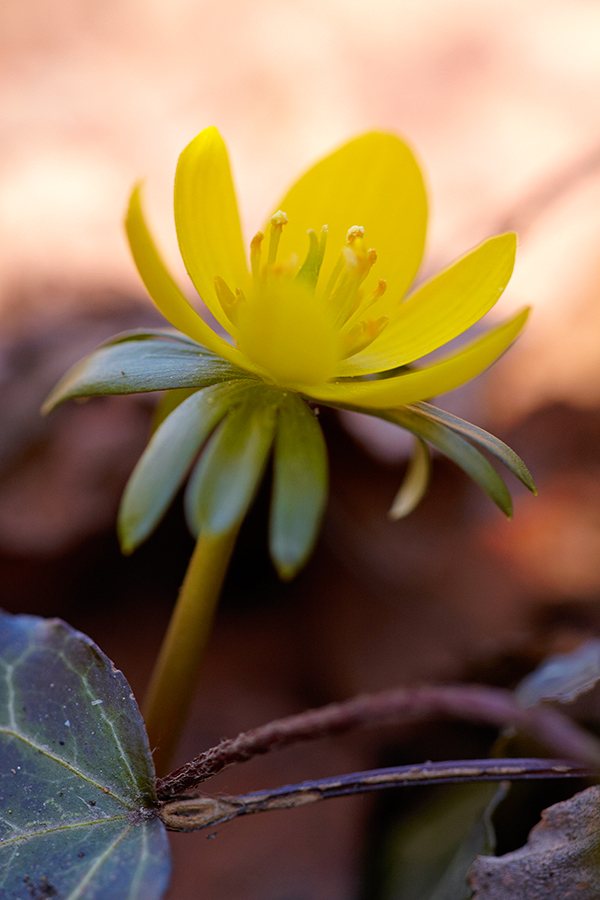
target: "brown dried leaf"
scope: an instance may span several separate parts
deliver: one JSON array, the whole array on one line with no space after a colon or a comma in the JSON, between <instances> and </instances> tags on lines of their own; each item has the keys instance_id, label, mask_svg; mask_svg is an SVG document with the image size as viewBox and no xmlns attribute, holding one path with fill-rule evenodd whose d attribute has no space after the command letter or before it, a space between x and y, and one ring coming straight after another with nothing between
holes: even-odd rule
<instances>
[{"instance_id":1,"label":"brown dried leaf","mask_svg":"<svg viewBox=\"0 0 600 900\"><path fill-rule=\"evenodd\" d=\"M600 895L600 787L594 786L563 802L557 803L543 812L541 822L532 830L528 842L523 848L500 857L481 856L471 867L468 880L475 892L473 900L563 900L568 897L578 900L596 900Z\"/></svg>"}]
</instances>

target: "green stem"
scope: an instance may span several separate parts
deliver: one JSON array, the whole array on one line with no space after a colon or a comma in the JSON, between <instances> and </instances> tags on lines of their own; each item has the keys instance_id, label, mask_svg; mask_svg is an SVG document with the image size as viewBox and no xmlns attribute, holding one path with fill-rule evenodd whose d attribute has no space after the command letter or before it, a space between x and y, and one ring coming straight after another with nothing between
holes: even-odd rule
<instances>
[{"instance_id":1,"label":"green stem","mask_svg":"<svg viewBox=\"0 0 600 900\"><path fill-rule=\"evenodd\" d=\"M196 687L202 655L211 629L218 600L239 528L238 527L217 536L201 536L196 543L169 625L152 674L142 708L158 777L168 773Z\"/></svg>"}]
</instances>

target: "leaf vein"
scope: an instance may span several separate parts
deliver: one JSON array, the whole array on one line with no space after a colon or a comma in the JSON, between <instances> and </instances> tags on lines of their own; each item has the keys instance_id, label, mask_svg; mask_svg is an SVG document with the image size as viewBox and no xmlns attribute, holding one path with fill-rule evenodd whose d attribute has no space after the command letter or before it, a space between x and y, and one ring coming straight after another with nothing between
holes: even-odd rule
<instances>
[{"instance_id":1,"label":"leaf vein","mask_svg":"<svg viewBox=\"0 0 600 900\"><path fill-rule=\"evenodd\" d=\"M76 768L67 761L56 755L50 751L47 745L40 745L27 736L16 730L0 726L0 734L5 734L19 739L32 748L45 755L51 760L63 766L71 772L87 782L128 809L135 810L137 807L126 802L123 797L116 794L113 790L97 781L86 773Z\"/></svg>"}]
</instances>

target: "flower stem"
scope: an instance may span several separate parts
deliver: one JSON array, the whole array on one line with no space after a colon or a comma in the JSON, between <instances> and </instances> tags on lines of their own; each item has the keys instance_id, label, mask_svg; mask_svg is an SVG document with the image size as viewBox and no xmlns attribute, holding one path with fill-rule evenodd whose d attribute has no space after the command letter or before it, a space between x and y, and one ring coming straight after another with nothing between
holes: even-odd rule
<instances>
[{"instance_id":1,"label":"flower stem","mask_svg":"<svg viewBox=\"0 0 600 900\"><path fill-rule=\"evenodd\" d=\"M239 529L238 525L233 529L216 536L200 536L194 550L164 639L150 681L142 708L158 777L167 773L177 746L195 690L203 653L211 628L219 596Z\"/></svg>"}]
</instances>

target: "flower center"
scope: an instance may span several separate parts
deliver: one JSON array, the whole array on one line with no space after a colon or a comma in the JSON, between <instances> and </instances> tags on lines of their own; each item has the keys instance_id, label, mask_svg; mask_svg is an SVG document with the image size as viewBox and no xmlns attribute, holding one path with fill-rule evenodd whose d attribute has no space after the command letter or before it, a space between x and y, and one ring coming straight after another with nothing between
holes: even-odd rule
<instances>
[{"instance_id":1,"label":"flower center","mask_svg":"<svg viewBox=\"0 0 600 900\"><path fill-rule=\"evenodd\" d=\"M365 297L362 286L377 258L376 252L366 246L363 226L352 226L348 232L345 244L322 290L318 284L327 242L327 226L323 226L319 236L312 230L308 231L309 249L300 267L295 256L282 263L277 260L281 233L288 220L286 214L279 209L269 220L267 253L263 253L264 233L258 232L250 242L250 260L252 284L247 296L238 288L233 292L221 277L215 277L215 287L220 303L232 326L231 330L240 351L266 372L277 384L290 387L303 384L312 385L332 380L339 362L365 349L386 327L389 317L372 318L365 314L386 290L384 279Z\"/></svg>"}]
</instances>

